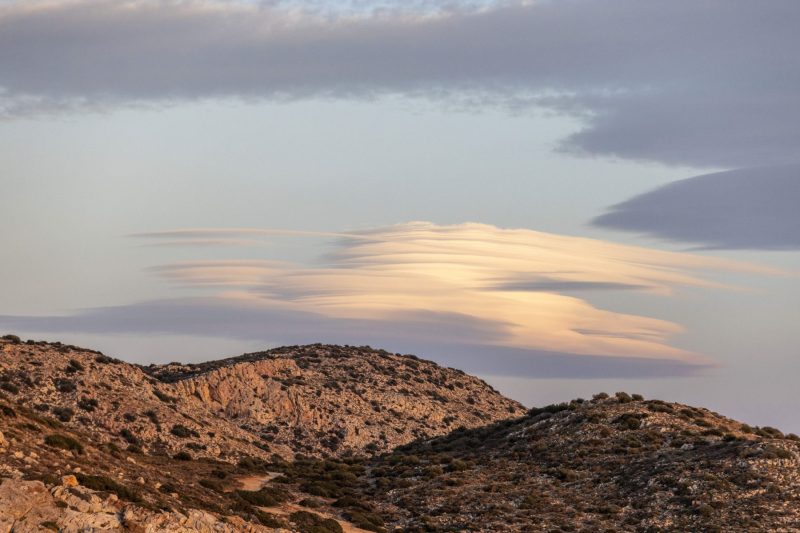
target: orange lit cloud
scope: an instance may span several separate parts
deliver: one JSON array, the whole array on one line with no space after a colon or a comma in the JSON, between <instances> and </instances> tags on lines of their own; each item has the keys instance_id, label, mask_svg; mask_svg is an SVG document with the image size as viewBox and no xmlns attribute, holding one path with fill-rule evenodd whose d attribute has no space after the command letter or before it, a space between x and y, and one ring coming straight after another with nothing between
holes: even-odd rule
<instances>
[{"instance_id":1,"label":"orange lit cloud","mask_svg":"<svg viewBox=\"0 0 800 533\"><path fill-rule=\"evenodd\" d=\"M381 229L344 234L245 229L194 229L139 235L146 238L177 240L202 238L237 239L276 235L334 237L337 248L325 264L310 266L277 261L197 261L167 265L154 269L172 282L185 286L219 287L220 295L231 301L295 312L312 313L330 318L389 322L410 313L456 314L501 326L487 344L511 348L581 354L681 361L687 363L708 363L703 357L668 345L669 338L682 330L679 325L659 319L598 309L582 298L566 293L595 290L638 290L667 296L680 286L715 288L724 287L701 276L703 271L720 270L774 273L765 267L691 254L669 252L522 229L504 229L477 223L443 226L425 222L414 222ZM452 343L459 339L440 339Z\"/></svg>"}]
</instances>

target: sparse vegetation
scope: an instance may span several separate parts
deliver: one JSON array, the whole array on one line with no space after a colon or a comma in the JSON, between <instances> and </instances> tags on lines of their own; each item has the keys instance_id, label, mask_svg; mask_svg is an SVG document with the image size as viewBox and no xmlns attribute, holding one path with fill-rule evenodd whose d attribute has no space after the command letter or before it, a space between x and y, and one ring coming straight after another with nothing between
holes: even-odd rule
<instances>
[{"instance_id":1,"label":"sparse vegetation","mask_svg":"<svg viewBox=\"0 0 800 533\"><path fill-rule=\"evenodd\" d=\"M292 523L296 526L301 533L344 533L341 525L335 520L322 517L314 513L306 511L298 511L291 514L289 518Z\"/></svg>"},{"instance_id":2,"label":"sparse vegetation","mask_svg":"<svg viewBox=\"0 0 800 533\"><path fill-rule=\"evenodd\" d=\"M89 412L93 412L97 408L99 404L97 399L84 397L79 400L77 404L79 408L85 411Z\"/></svg>"},{"instance_id":3,"label":"sparse vegetation","mask_svg":"<svg viewBox=\"0 0 800 533\"><path fill-rule=\"evenodd\" d=\"M121 484L114 480L105 476L95 475L89 475L79 472L74 473L80 484L93 490L116 494L120 499L136 503L141 502L142 498L138 491Z\"/></svg>"},{"instance_id":4,"label":"sparse vegetation","mask_svg":"<svg viewBox=\"0 0 800 533\"><path fill-rule=\"evenodd\" d=\"M66 407L54 407L51 411L53 415L55 415L58 420L62 422L69 422L74 415L74 411L70 408Z\"/></svg>"},{"instance_id":5,"label":"sparse vegetation","mask_svg":"<svg viewBox=\"0 0 800 533\"><path fill-rule=\"evenodd\" d=\"M45 437L44 442L47 446L55 448L73 451L79 454L82 454L84 450L83 446L75 439L67 435L59 434L52 434Z\"/></svg>"},{"instance_id":6,"label":"sparse vegetation","mask_svg":"<svg viewBox=\"0 0 800 533\"><path fill-rule=\"evenodd\" d=\"M264 487L259 490L255 491L237 490L236 493L241 499L253 505L264 507L271 507L276 506L288 500L289 496L288 492L284 489L273 487Z\"/></svg>"},{"instance_id":7,"label":"sparse vegetation","mask_svg":"<svg viewBox=\"0 0 800 533\"><path fill-rule=\"evenodd\" d=\"M199 433L196 431L189 428L182 424L175 424L171 429L171 433L176 436L180 438L187 438L192 437L199 438Z\"/></svg>"}]
</instances>

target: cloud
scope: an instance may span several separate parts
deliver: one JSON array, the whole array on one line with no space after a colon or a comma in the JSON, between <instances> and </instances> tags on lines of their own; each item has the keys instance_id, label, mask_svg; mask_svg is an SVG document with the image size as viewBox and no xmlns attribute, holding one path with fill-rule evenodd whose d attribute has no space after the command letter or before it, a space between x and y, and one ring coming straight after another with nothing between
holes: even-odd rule
<instances>
[{"instance_id":1,"label":"cloud","mask_svg":"<svg viewBox=\"0 0 800 533\"><path fill-rule=\"evenodd\" d=\"M787 166L751 168L703 175L671 183L613 206L607 213L594 219L593 224L597 226L641 233L673 241L691 243L707 249L739 249L800 250L800 164Z\"/></svg>"},{"instance_id":2,"label":"cloud","mask_svg":"<svg viewBox=\"0 0 800 533\"><path fill-rule=\"evenodd\" d=\"M513 280L496 284L495 288L499 290L518 291L572 292L575 291L620 290L641 290L647 287L632 284L609 282L571 281L535 281Z\"/></svg>"},{"instance_id":3,"label":"cloud","mask_svg":"<svg viewBox=\"0 0 800 533\"><path fill-rule=\"evenodd\" d=\"M277 260L195 260L152 267L151 272L186 290L214 294L89 310L64 317L0 317L0 324L6 328L39 331L184 334L214 336L279 343L324 342L368 343L399 349L418 348L421 353L453 358L460 352L477 368L480 358L506 354L508 359L497 368L529 355L534 361L520 366L559 376L582 361L608 361L586 367L620 373L625 365L610 359L633 361L630 373L659 369L681 373L683 368L701 369L710 363L706 357L669 345L669 339L683 330L679 325L659 319L599 309L582 299L565 293L575 290L638 290L665 297L680 287L722 288L702 275L704 271L730 270L770 274L774 271L751 264L689 254L668 252L524 229L505 229L477 223L444 226L421 222L347 233L328 233L334 251L310 265ZM239 241L243 235L267 239L287 233L269 229L188 229L139 235L141 240L177 242L211 236L217 239ZM555 364L558 353L564 355L563 365Z\"/></svg>"},{"instance_id":4,"label":"cloud","mask_svg":"<svg viewBox=\"0 0 800 533\"><path fill-rule=\"evenodd\" d=\"M575 354L528 349L518 349L486 343L501 339L503 330L507 325L457 314L419 311L397 313L389 320L335 318L315 313L278 309L256 302L244 302L234 298L218 297L208 298L189 298L152 301L120 306L90 309L68 316L23 317L0 316L0 325L14 331L72 334L125 335L174 335L223 338L258 342L265 344L299 344L317 341L356 345L371 344L404 353L416 353L467 371L498 376L519 376L543 378L668 377L694 375L710 368L709 364L668 359L648 359Z\"/></svg>"},{"instance_id":5,"label":"cloud","mask_svg":"<svg viewBox=\"0 0 800 533\"><path fill-rule=\"evenodd\" d=\"M346 11L320 10L321 2L306 3L304 8L282 3L147 0L19 1L0 4L0 106L8 117L34 112L231 97L248 99L365 98L397 94L464 102L468 105L503 105L513 109L543 107L583 119L584 128L564 141L563 150L702 166L730 167L785 163L796 160L796 140L800 135L798 40L796 29L800 6L796 1L725 0L660 2L644 0L441 3L355 2Z\"/></svg>"}]
</instances>

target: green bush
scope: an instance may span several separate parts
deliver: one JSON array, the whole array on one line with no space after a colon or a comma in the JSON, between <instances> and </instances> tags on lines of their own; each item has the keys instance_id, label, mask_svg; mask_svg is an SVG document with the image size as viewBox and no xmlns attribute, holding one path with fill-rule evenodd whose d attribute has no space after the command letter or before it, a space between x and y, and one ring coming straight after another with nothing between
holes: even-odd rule
<instances>
[{"instance_id":1,"label":"green bush","mask_svg":"<svg viewBox=\"0 0 800 533\"><path fill-rule=\"evenodd\" d=\"M82 397L77 403L78 407L88 412L93 412L97 408L99 404L96 399L92 398Z\"/></svg>"},{"instance_id":2,"label":"green bush","mask_svg":"<svg viewBox=\"0 0 800 533\"><path fill-rule=\"evenodd\" d=\"M69 373L74 373L83 371L85 368L82 363L81 363L75 359L70 359L68 366L65 371Z\"/></svg>"},{"instance_id":3,"label":"green bush","mask_svg":"<svg viewBox=\"0 0 800 533\"><path fill-rule=\"evenodd\" d=\"M358 528L379 533L385 532L383 519L378 515L369 511L357 510L352 510L345 513L345 518Z\"/></svg>"},{"instance_id":4,"label":"green bush","mask_svg":"<svg viewBox=\"0 0 800 533\"><path fill-rule=\"evenodd\" d=\"M52 447L67 450L74 451L80 454L83 453L83 446L75 439L69 436L61 434L52 434L45 437L45 444Z\"/></svg>"},{"instance_id":5,"label":"green bush","mask_svg":"<svg viewBox=\"0 0 800 533\"><path fill-rule=\"evenodd\" d=\"M537 408L535 407L530 409L527 413L531 416L535 416L540 414L547 413L554 414L566 410L570 410L575 409L574 405L567 403L560 403L558 404L552 404L542 407Z\"/></svg>"},{"instance_id":6,"label":"green bush","mask_svg":"<svg viewBox=\"0 0 800 533\"><path fill-rule=\"evenodd\" d=\"M615 396L619 403L628 403L632 401L633 399L628 393L619 391L621 392L615 392Z\"/></svg>"},{"instance_id":7,"label":"green bush","mask_svg":"<svg viewBox=\"0 0 800 533\"><path fill-rule=\"evenodd\" d=\"M175 424L171 429L171 433L176 436L180 438L187 438L192 436L196 438L200 438L198 432L191 429L181 424Z\"/></svg>"},{"instance_id":8,"label":"green bush","mask_svg":"<svg viewBox=\"0 0 800 533\"><path fill-rule=\"evenodd\" d=\"M199 484L204 487L216 492L220 492L220 493L224 492L224 486L222 482L218 479L208 478L198 480Z\"/></svg>"},{"instance_id":9,"label":"green bush","mask_svg":"<svg viewBox=\"0 0 800 533\"><path fill-rule=\"evenodd\" d=\"M285 522L274 515L254 508L253 512L260 524L267 527L278 529L285 529L289 526Z\"/></svg>"},{"instance_id":10,"label":"green bush","mask_svg":"<svg viewBox=\"0 0 800 533\"><path fill-rule=\"evenodd\" d=\"M19 393L19 387L16 385L10 382L4 382L0 383L0 389L4 390L13 394L15 394Z\"/></svg>"},{"instance_id":11,"label":"green bush","mask_svg":"<svg viewBox=\"0 0 800 533\"><path fill-rule=\"evenodd\" d=\"M293 513L289 517L290 521L296 526L301 533L343 533L343 529L336 520L324 518L316 514L305 511L298 511Z\"/></svg>"},{"instance_id":12,"label":"green bush","mask_svg":"<svg viewBox=\"0 0 800 533\"><path fill-rule=\"evenodd\" d=\"M271 507L276 506L288 500L289 496L288 492L282 489L274 487L264 487L256 491L237 490L236 494L245 501L253 505L264 507Z\"/></svg>"},{"instance_id":13,"label":"green bush","mask_svg":"<svg viewBox=\"0 0 800 533\"><path fill-rule=\"evenodd\" d=\"M153 392L156 397L163 402L168 403L175 403L177 402L177 398L171 396L158 390L159 389L153 389Z\"/></svg>"},{"instance_id":14,"label":"green bush","mask_svg":"<svg viewBox=\"0 0 800 533\"><path fill-rule=\"evenodd\" d=\"M65 407L56 407L52 409L52 412L60 422L69 422L72 418L75 412L71 408Z\"/></svg>"},{"instance_id":15,"label":"green bush","mask_svg":"<svg viewBox=\"0 0 800 533\"><path fill-rule=\"evenodd\" d=\"M70 380L64 379L60 379L55 381L55 387L59 392L66 393L72 392L76 390L76 386L74 382Z\"/></svg>"},{"instance_id":16,"label":"green bush","mask_svg":"<svg viewBox=\"0 0 800 533\"><path fill-rule=\"evenodd\" d=\"M141 442L139 438L128 428L123 428L120 432L120 436L127 442L130 444L140 446Z\"/></svg>"},{"instance_id":17,"label":"green bush","mask_svg":"<svg viewBox=\"0 0 800 533\"><path fill-rule=\"evenodd\" d=\"M116 494L119 498L131 502L138 503L142 501L141 497L138 492L123 485L110 478L103 476L88 475L81 473L75 473L76 477L81 485L93 490L112 493Z\"/></svg>"}]
</instances>

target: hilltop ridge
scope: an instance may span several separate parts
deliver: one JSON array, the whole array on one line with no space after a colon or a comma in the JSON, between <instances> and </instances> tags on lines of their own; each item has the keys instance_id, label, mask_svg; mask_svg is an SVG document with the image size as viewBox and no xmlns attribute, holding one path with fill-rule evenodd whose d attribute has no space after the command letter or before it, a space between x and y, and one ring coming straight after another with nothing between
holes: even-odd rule
<instances>
[{"instance_id":1,"label":"hilltop ridge","mask_svg":"<svg viewBox=\"0 0 800 533\"><path fill-rule=\"evenodd\" d=\"M59 343L25 342L9 335L0 341L0 532L78 531L261 532L325 533L477 531L542 532L800 531L800 437L771 428L751 427L708 410L620 393L529 409L499 394L478 378L419 359L365 347L317 345L285 347L202 364L132 365L93 351Z\"/></svg>"},{"instance_id":2,"label":"hilltop ridge","mask_svg":"<svg viewBox=\"0 0 800 533\"><path fill-rule=\"evenodd\" d=\"M93 433L99 441L136 446L148 452L176 453L188 447L194 455L219 459L249 455L268 457L274 452L288 459L294 454L339 455L383 452L416 439L442 434L458 427L475 427L525 412L524 406L499 394L482 380L419 358L363 347L321 345L291 346L199 364L133 365L90 350L60 343L4 342L0 347L0 379L9 394L71 426L79 426Z\"/></svg>"}]
</instances>

